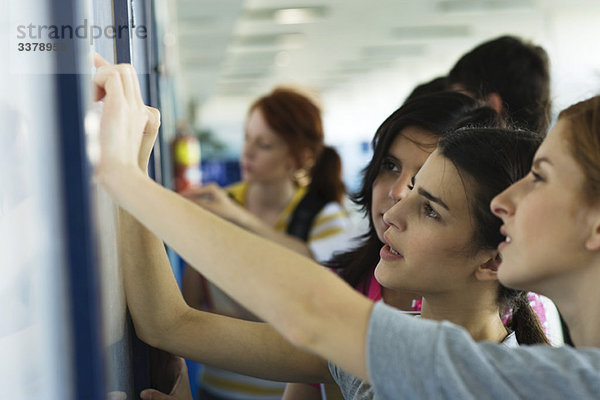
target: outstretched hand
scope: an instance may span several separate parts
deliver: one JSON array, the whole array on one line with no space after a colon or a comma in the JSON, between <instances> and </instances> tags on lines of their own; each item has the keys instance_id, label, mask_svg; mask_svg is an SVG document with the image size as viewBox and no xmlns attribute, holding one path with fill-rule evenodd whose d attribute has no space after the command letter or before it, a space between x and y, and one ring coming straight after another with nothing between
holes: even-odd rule
<instances>
[{"instance_id":1,"label":"outstretched hand","mask_svg":"<svg viewBox=\"0 0 600 400\"><path fill-rule=\"evenodd\" d=\"M217 215L236 223L240 222L239 220L243 214L247 212L247 211L228 196L227 192L216 184L211 183L200 187L195 187L187 189L180 193L183 196Z\"/></svg>"},{"instance_id":2,"label":"outstretched hand","mask_svg":"<svg viewBox=\"0 0 600 400\"><path fill-rule=\"evenodd\" d=\"M99 168L109 168L116 165L122 166L137 165L142 171L146 172L149 159L160 124L160 114L158 110L144 105L141 96L136 72L130 64L111 65L99 55L95 54L94 63L98 70L93 80L94 86L94 101L104 100L103 113L100 128L100 138L101 154Z\"/></svg>"}]
</instances>

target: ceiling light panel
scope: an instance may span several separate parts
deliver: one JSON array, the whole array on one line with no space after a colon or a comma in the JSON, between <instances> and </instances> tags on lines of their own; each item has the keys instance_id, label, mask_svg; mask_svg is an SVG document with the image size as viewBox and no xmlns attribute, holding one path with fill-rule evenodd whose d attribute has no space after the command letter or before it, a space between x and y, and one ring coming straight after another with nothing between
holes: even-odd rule
<instances>
[{"instance_id":1,"label":"ceiling light panel","mask_svg":"<svg viewBox=\"0 0 600 400\"><path fill-rule=\"evenodd\" d=\"M329 12L329 8L324 6L313 6L309 7L305 6L289 6L291 7L280 8L258 8L246 9L244 12L244 19L251 21L264 21L269 20L281 24L299 24L315 22L327 16Z\"/></svg>"},{"instance_id":2,"label":"ceiling light panel","mask_svg":"<svg viewBox=\"0 0 600 400\"><path fill-rule=\"evenodd\" d=\"M361 51L361 56L364 58L376 58L393 59L401 57L408 57L421 56L425 54L426 46L422 44L392 44L388 45L375 45L363 47Z\"/></svg>"},{"instance_id":3,"label":"ceiling light panel","mask_svg":"<svg viewBox=\"0 0 600 400\"><path fill-rule=\"evenodd\" d=\"M409 39L413 40L437 38L442 39L460 37L466 37L472 35L472 30L470 26L464 25L424 25L420 26L409 26L397 27L392 30L394 37L401 39Z\"/></svg>"},{"instance_id":4,"label":"ceiling light panel","mask_svg":"<svg viewBox=\"0 0 600 400\"><path fill-rule=\"evenodd\" d=\"M477 1L469 0L444 0L437 3L436 7L440 12L451 13L478 12L503 11L529 9L533 9L534 5L532 0L481 0Z\"/></svg>"},{"instance_id":5,"label":"ceiling light panel","mask_svg":"<svg viewBox=\"0 0 600 400\"><path fill-rule=\"evenodd\" d=\"M264 47L279 48L294 48L301 47L304 43L305 38L303 33L297 32L264 34L239 36L233 39L233 45L237 47L256 48Z\"/></svg>"}]
</instances>

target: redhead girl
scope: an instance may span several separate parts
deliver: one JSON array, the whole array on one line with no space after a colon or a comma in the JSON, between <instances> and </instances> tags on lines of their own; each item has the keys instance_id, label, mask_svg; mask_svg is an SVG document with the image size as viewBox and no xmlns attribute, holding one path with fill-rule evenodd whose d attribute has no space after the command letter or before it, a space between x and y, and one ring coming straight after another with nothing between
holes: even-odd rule
<instances>
[{"instance_id":1,"label":"redhead girl","mask_svg":"<svg viewBox=\"0 0 600 400\"><path fill-rule=\"evenodd\" d=\"M344 249L351 238L350 221L341 204L345 189L341 179L341 161L335 149L325 146L320 108L305 95L291 89L279 87L254 101L249 109L244 131L244 143L240 162L242 181L223 189L214 184L189 189L182 194L206 209L259 235L321 262L329 259L334 251ZM204 365L201 371L200 399L225 400L280 399L285 386L280 382L271 382L238 374ZM216 287L208 282L193 268L187 267L183 276L182 291L187 303L195 308L248 320L256 320L255 316Z\"/></svg>"}]
</instances>

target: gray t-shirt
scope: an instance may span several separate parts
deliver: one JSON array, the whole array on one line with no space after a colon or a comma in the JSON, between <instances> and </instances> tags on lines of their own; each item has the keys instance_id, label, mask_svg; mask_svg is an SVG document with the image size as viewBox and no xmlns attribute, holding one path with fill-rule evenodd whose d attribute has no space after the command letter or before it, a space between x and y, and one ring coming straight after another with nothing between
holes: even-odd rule
<instances>
[{"instance_id":1,"label":"gray t-shirt","mask_svg":"<svg viewBox=\"0 0 600 400\"><path fill-rule=\"evenodd\" d=\"M370 319L367 337L367 369L378 400L395 400L399 398L422 399L502 399L600 399L600 348L574 349L569 347L553 348L545 345L525 346L514 348L487 342L475 343L464 329L447 322L437 322L413 318L379 301L374 307Z\"/></svg>"},{"instance_id":2,"label":"gray t-shirt","mask_svg":"<svg viewBox=\"0 0 600 400\"><path fill-rule=\"evenodd\" d=\"M332 376L337 384L340 388L345 399L360 400L378 400L371 385L352 375L330 362L329 367ZM504 346L511 347L515 347L519 346L514 332L506 337L502 343ZM398 399L409 398L400 395L395 398ZM412 317L419 319L420 315Z\"/></svg>"},{"instance_id":3,"label":"gray t-shirt","mask_svg":"<svg viewBox=\"0 0 600 400\"><path fill-rule=\"evenodd\" d=\"M371 400L377 399L371 385L354 376L340 368L336 365L330 362L329 363L329 369L336 383L339 387L343 395L345 400Z\"/></svg>"}]
</instances>

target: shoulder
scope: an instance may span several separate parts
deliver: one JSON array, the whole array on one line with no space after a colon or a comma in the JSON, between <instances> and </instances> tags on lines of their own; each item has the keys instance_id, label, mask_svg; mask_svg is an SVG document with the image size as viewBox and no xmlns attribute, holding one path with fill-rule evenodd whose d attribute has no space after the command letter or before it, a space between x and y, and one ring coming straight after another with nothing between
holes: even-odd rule
<instances>
[{"instance_id":1,"label":"shoulder","mask_svg":"<svg viewBox=\"0 0 600 400\"><path fill-rule=\"evenodd\" d=\"M313 226L318 226L319 224L323 224L328 221L335 220L341 221L349 224L350 221L347 213L343 207L339 203L335 202L329 202L324 205L320 210L317 215L313 224Z\"/></svg>"},{"instance_id":2,"label":"shoulder","mask_svg":"<svg viewBox=\"0 0 600 400\"><path fill-rule=\"evenodd\" d=\"M243 204L244 202L245 195L248 186L246 182L241 181L230 185L225 187L225 189L238 203Z\"/></svg>"},{"instance_id":3,"label":"shoulder","mask_svg":"<svg viewBox=\"0 0 600 400\"><path fill-rule=\"evenodd\" d=\"M331 202L324 205L313 220L309 237L309 241L321 239L347 232L351 229L351 222L346 212L341 205L335 202Z\"/></svg>"}]
</instances>

